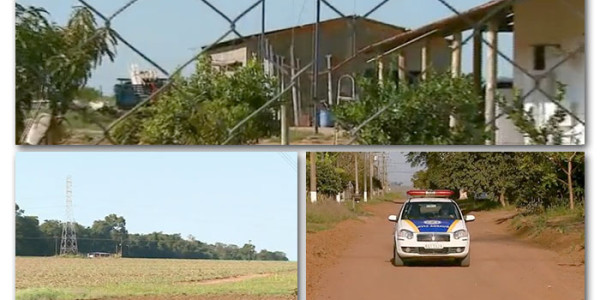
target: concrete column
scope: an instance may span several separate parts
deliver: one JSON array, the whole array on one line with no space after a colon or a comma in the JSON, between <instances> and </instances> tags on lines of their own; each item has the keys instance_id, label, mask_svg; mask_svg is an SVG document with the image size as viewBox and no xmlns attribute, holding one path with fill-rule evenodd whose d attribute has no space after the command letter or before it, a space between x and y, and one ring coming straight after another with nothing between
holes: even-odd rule
<instances>
[{"instance_id":1,"label":"concrete column","mask_svg":"<svg viewBox=\"0 0 600 300\"><path fill-rule=\"evenodd\" d=\"M398 56L398 77L399 81L405 81L406 79L406 60L405 53L402 51L401 51Z\"/></svg>"},{"instance_id":2,"label":"concrete column","mask_svg":"<svg viewBox=\"0 0 600 300\"><path fill-rule=\"evenodd\" d=\"M486 129L492 132L495 127L495 121L496 103L495 99L496 95L498 74L497 70L498 62L498 23L496 19L490 21L488 25L487 40L489 43L487 55L486 85L485 102L485 115ZM493 133L491 139L486 141L486 145L493 145L495 140Z\"/></svg>"},{"instance_id":3,"label":"concrete column","mask_svg":"<svg viewBox=\"0 0 600 300\"><path fill-rule=\"evenodd\" d=\"M421 78L422 80L426 80L429 76L430 70L429 66L431 65L431 52L430 39L425 39L424 44L421 49Z\"/></svg>"},{"instance_id":4,"label":"concrete column","mask_svg":"<svg viewBox=\"0 0 600 300\"><path fill-rule=\"evenodd\" d=\"M461 70L462 60L461 62L462 54L462 32L458 32L453 35L452 50L452 63L451 68L452 76L456 78L461 75ZM450 123L449 125L451 129L456 126L456 119L452 114L450 117Z\"/></svg>"},{"instance_id":5,"label":"concrete column","mask_svg":"<svg viewBox=\"0 0 600 300\"><path fill-rule=\"evenodd\" d=\"M453 77L457 77L461 75L462 53L462 33L458 32L453 35L452 50L452 73Z\"/></svg>"}]
</instances>

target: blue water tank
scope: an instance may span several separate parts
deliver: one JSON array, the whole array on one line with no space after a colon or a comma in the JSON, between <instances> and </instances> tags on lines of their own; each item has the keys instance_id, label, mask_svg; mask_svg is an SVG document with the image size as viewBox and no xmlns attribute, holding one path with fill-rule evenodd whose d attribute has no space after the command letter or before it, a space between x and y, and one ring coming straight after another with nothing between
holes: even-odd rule
<instances>
[{"instance_id":1,"label":"blue water tank","mask_svg":"<svg viewBox=\"0 0 600 300\"><path fill-rule=\"evenodd\" d=\"M319 126L324 127L334 127L334 118L332 113L328 110L323 109L319 111Z\"/></svg>"},{"instance_id":2,"label":"blue water tank","mask_svg":"<svg viewBox=\"0 0 600 300\"><path fill-rule=\"evenodd\" d=\"M139 101L139 96L135 92L132 85L128 84L117 84L114 88L115 95L116 101L117 106L122 109L129 109L134 107Z\"/></svg>"}]
</instances>

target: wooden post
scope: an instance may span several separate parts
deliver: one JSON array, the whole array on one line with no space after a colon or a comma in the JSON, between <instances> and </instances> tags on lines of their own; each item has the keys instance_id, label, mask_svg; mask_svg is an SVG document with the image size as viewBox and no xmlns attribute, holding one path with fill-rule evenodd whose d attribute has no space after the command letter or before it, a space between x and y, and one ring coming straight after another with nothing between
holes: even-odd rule
<instances>
[{"instance_id":1,"label":"wooden post","mask_svg":"<svg viewBox=\"0 0 600 300\"><path fill-rule=\"evenodd\" d=\"M299 119L298 100L298 96L297 79L290 83L292 83L292 91L291 89L292 98L293 112L294 126L298 127L299 125ZM290 78L294 77L296 73L296 66L295 62L296 62L293 44L290 48Z\"/></svg>"},{"instance_id":2,"label":"wooden post","mask_svg":"<svg viewBox=\"0 0 600 300\"><path fill-rule=\"evenodd\" d=\"M296 81L297 85L297 95L298 93L297 100L298 100L297 105L297 110L298 118L299 120L302 112L302 87L300 77L298 77ZM296 58L296 64L297 68L300 68L301 66L301 62L299 58Z\"/></svg>"},{"instance_id":3,"label":"wooden post","mask_svg":"<svg viewBox=\"0 0 600 300\"><path fill-rule=\"evenodd\" d=\"M473 70L474 88L477 95L481 95L482 73L482 42L481 31L478 29L474 29L473 42Z\"/></svg>"},{"instance_id":4,"label":"wooden post","mask_svg":"<svg viewBox=\"0 0 600 300\"><path fill-rule=\"evenodd\" d=\"M424 44L421 49L421 76L422 80L426 80L428 77L428 73L430 73L429 68L429 67L431 63L431 56L430 41L429 39L425 39Z\"/></svg>"},{"instance_id":5,"label":"wooden post","mask_svg":"<svg viewBox=\"0 0 600 300\"><path fill-rule=\"evenodd\" d=\"M455 79L461 75L461 67L462 61L461 63L462 49L462 32L458 32L453 35L452 50L452 75ZM451 113L450 118L450 123L449 125L451 129L456 126L456 121L455 117Z\"/></svg>"},{"instance_id":6,"label":"wooden post","mask_svg":"<svg viewBox=\"0 0 600 300\"><path fill-rule=\"evenodd\" d=\"M379 85L382 86L383 86L384 82L384 66L383 57L377 60L378 79Z\"/></svg>"},{"instance_id":7,"label":"wooden post","mask_svg":"<svg viewBox=\"0 0 600 300\"><path fill-rule=\"evenodd\" d=\"M332 56L333 55L330 54L326 55L327 68L328 90L328 103L331 108L333 105L333 91L332 72Z\"/></svg>"},{"instance_id":8,"label":"wooden post","mask_svg":"<svg viewBox=\"0 0 600 300\"><path fill-rule=\"evenodd\" d=\"M310 152L310 201L313 203L317 202L317 180L316 175L317 177L316 166L316 153L314 152Z\"/></svg>"},{"instance_id":9,"label":"wooden post","mask_svg":"<svg viewBox=\"0 0 600 300\"><path fill-rule=\"evenodd\" d=\"M495 121L496 105L495 101L497 86L497 79L498 53L497 55L498 47L498 23L496 19L492 19L488 25L487 40L490 45L488 46L487 61L486 83L485 106L485 117L486 129L492 133L492 137L486 141L487 146L495 144L495 136L494 132L495 128Z\"/></svg>"},{"instance_id":10,"label":"wooden post","mask_svg":"<svg viewBox=\"0 0 600 300\"><path fill-rule=\"evenodd\" d=\"M405 81L406 79L406 59L404 51L400 51L399 55L398 56L398 78L400 82Z\"/></svg>"},{"instance_id":11,"label":"wooden post","mask_svg":"<svg viewBox=\"0 0 600 300\"><path fill-rule=\"evenodd\" d=\"M281 145L289 145L289 132L287 116L287 108L286 101L284 97L286 95L282 95L280 110L281 116ZM282 69L285 61L285 57L281 56L280 55L278 63L280 68L280 81L281 91L285 90L285 75Z\"/></svg>"},{"instance_id":12,"label":"wooden post","mask_svg":"<svg viewBox=\"0 0 600 300\"><path fill-rule=\"evenodd\" d=\"M372 200L373 198L373 190L374 192L373 185L374 167L374 158L373 153L369 153L369 165L370 169L369 180L369 195Z\"/></svg>"}]
</instances>

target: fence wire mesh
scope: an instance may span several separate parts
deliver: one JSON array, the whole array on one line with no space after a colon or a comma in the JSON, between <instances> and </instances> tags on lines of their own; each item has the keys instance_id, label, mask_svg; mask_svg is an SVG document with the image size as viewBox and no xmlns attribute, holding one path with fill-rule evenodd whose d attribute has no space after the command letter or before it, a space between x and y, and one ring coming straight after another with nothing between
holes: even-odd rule
<instances>
[{"instance_id":1,"label":"fence wire mesh","mask_svg":"<svg viewBox=\"0 0 600 300\"><path fill-rule=\"evenodd\" d=\"M274 48L265 33L265 23L268 18L265 12L265 6L270 0L255 0L238 15L229 15L219 8L219 2L214 0L198 0L206 10L200 13L210 12L218 15L229 26L218 38L185 61L171 72L125 38L111 24L126 11L135 10L140 0L131 0L110 14L105 14L85 0L77 0L80 4L86 7L104 22L104 29L111 31L117 40L167 77L164 84L107 125L95 122L102 134L92 140L92 144L110 143L123 144L111 135L117 125L139 113L140 109L148 105L169 89L180 89L173 81L187 67L201 56L233 34L235 38L247 38L238 30L238 24L252 12L259 10L263 31L258 33L259 43L257 57L268 75L277 78L276 91L264 104L228 129L228 135L218 144L230 144L236 137L237 131L260 113L270 109L278 112L275 117L281 120L281 144L288 144L287 127L291 123L297 127L303 122L301 112L307 112L308 123L319 123L317 112L321 104L336 105L342 99L340 86L341 80L336 84L331 77L333 73L338 78L349 75L354 79L356 73L343 68L351 61L358 60L363 64L377 64L378 60L397 53L406 47L435 36L447 37L456 32L448 32L442 27L428 30L404 43L395 44L384 38L378 38L359 46L356 39L356 23L358 18L367 18L384 8L391 0L374 1L372 6L362 14L349 15L327 0L315 0L338 16L350 20L353 30L339 33L336 40L352 43L351 53L345 57L335 58L334 64L328 57L332 46L325 44L330 36L314 38L314 23L310 36L313 48L316 41L327 46L317 52L313 49L310 60L294 58L295 42L301 47L307 40L295 40L294 30L301 31L303 26L292 27L291 53ZM462 47L471 41L480 42L488 51L494 51L495 57L488 55L488 72L495 72L488 85L496 82L498 74L497 67L498 57L514 67L515 79L519 79L522 85L528 88L520 97L522 102L529 103L529 107L534 110L539 126L547 117L548 111L563 110L570 120L565 121L566 139L563 143L572 144L582 137L585 126L583 107L576 107L574 103L584 103L584 99L573 99L571 108L558 99L555 93L541 86L555 80L557 70L579 58L585 50L585 38L578 40L574 46L561 47L560 41L554 43L543 43L528 46L560 51L560 55L553 58L554 63L539 70L532 71L529 61L519 62L498 48L498 16L508 21L512 32L515 26L515 7L537 0L495 0L482 16L473 19L468 12L462 11L445 0L434 0L440 5L446 8L463 22L460 32L471 31L468 36L451 47ZM507 116L497 108L495 93L497 89L487 86L487 95L482 95L482 101L486 99L485 123L490 130L497 131L496 121ZM371 115L346 133L348 144L366 143L361 137L363 128L387 112L395 103L391 102L380 107ZM549 0L561 4L564 10L585 21L585 12L568 0ZM414 79L426 76L435 67L433 59L416 72L411 72L403 75ZM382 41L388 42L387 47L371 48L374 52L365 53L366 46ZM86 46L94 37L84 40L73 52ZM286 115L291 103L293 122L289 122ZM21 139L23 143L32 123L28 123ZM316 86L317 95L310 97L302 94L312 93ZM39 107L35 107L29 114L39 114ZM337 128L333 144L339 144ZM360 88L357 95L352 94L351 99L360 99ZM352 82L352 92L356 88ZM191 99L197 96L188 94ZM398 69L398 74L405 71Z\"/></svg>"}]
</instances>

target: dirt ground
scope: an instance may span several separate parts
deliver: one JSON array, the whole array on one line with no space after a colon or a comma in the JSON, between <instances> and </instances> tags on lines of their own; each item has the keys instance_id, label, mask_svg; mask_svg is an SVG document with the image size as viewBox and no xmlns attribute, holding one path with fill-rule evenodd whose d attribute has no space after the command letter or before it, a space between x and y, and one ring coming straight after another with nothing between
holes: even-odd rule
<instances>
[{"instance_id":1,"label":"dirt ground","mask_svg":"<svg viewBox=\"0 0 600 300\"><path fill-rule=\"evenodd\" d=\"M203 296L180 296L171 296L167 297L163 296L143 296L135 297L119 298L115 300L160 300L164 299L177 300L291 300L296 298L292 296L258 296L236 295L225 295Z\"/></svg>"},{"instance_id":2,"label":"dirt ground","mask_svg":"<svg viewBox=\"0 0 600 300\"><path fill-rule=\"evenodd\" d=\"M404 267L394 267L391 262L393 251L393 224L386 219L388 215L397 213L399 203L383 203L369 208L373 216L339 223L334 229L307 235L307 299L386 299L399 298L422 299L488 299L493 300L516 299L574 299L585 299L585 266L571 255L561 255L518 237L507 227L511 211L473 212L477 219L468 225L471 236L471 266L467 268L449 266L427 265Z\"/></svg>"}]
</instances>

